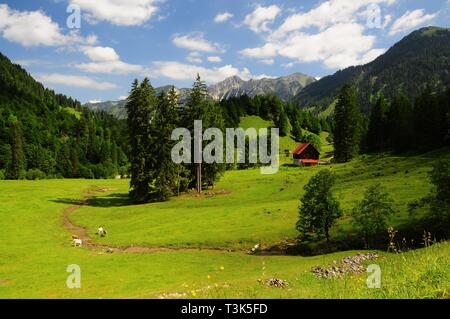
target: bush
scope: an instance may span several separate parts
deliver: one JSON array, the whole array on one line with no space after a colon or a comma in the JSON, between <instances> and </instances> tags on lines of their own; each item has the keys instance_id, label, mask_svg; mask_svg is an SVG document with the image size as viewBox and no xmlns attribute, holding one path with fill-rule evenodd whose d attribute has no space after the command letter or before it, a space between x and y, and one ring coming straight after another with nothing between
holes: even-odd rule
<instances>
[{"instance_id":1,"label":"bush","mask_svg":"<svg viewBox=\"0 0 450 319\"><path fill-rule=\"evenodd\" d=\"M88 168L84 166L80 166L79 171L79 176L80 178L89 179L94 179L94 175L92 171Z\"/></svg>"},{"instance_id":2,"label":"bush","mask_svg":"<svg viewBox=\"0 0 450 319\"><path fill-rule=\"evenodd\" d=\"M6 178L6 171L4 170L0 170L0 180L5 180Z\"/></svg>"},{"instance_id":3,"label":"bush","mask_svg":"<svg viewBox=\"0 0 450 319\"><path fill-rule=\"evenodd\" d=\"M38 169L31 169L27 171L26 175L26 179L29 180L38 180L45 179L46 176L45 173L44 173Z\"/></svg>"}]
</instances>

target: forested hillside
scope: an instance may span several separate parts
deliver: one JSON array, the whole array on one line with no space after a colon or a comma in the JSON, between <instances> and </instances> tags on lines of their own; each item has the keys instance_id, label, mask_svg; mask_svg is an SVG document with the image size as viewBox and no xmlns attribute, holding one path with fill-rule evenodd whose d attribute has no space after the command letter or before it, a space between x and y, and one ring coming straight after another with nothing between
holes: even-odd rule
<instances>
[{"instance_id":1,"label":"forested hillside","mask_svg":"<svg viewBox=\"0 0 450 319\"><path fill-rule=\"evenodd\" d=\"M353 83L357 90L357 99L363 111L367 112L375 101L375 97L381 92L388 98L392 98L399 92L413 99L427 88L434 92L450 86L450 29L446 28L428 27L413 32L395 45L383 55L372 62L363 66L351 67L324 78L309 85L296 96L296 103L302 107L316 107L320 110L324 110L332 104L336 99L342 86L347 83Z\"/></svg>"},{"instance_id":2,"label":"forested hillside","mask_svg":"<svg viewBox=\"0 0 450 319\"><path fill-rule=\"evenodd\" d=\"M0 179L34 179L59 177L74 178L103 178L112 177L124 169L127 164L127 159L125 153L125 124L106 113L95 113L81 106L80 102L45 88L19 66L12 64L8 58L0 53Z\"/></svg>"}]
</instances>

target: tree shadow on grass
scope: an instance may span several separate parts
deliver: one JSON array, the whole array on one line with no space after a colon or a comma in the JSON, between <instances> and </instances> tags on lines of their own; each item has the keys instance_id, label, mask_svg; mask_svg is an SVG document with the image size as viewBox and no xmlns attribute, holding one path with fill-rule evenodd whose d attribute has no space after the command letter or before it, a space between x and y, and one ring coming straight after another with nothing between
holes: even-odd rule
<instances>
[{"instance_id":1,"label":"tree shadow on grass","mask_svg":"<svg viewBox=\"0 0 450 319\"><path fill-rule=\"evenodd\" d=\"M81 205L95 207L105 208L116 207L135 206L136 204L129 199L128 194L120 193L113 193L115 194L110 194L106 196L96 197L91 198L85 201L78 199L63 198L61 199L51 200L52 202L70 205Z\"/></svg>"}]
</instances>

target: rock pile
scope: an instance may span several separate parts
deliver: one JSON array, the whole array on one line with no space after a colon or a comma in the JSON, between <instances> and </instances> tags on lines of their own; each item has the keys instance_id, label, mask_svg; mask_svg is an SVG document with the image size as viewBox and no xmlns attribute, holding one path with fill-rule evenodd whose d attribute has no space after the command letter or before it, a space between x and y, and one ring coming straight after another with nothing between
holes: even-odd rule
<instances>
[{"instance_id":1,"label":"rock pile","mask_svg":"<svg viewBox=\"0 0 450 319\"><path fill-rule=\"evenodd\" d=\"M280 288L284 288L288 286L289 284L288 282L281 279L276 279L272 278L267 280L266 281L266 285L269 287Z\"/></svg>"},{"instance_id":2,"label":"rock pile","mask_svg":"<svg viewBox=\"0 0 450 319\"><path fill-rule=\"evenodd\" d=\"M366 268L362 264L363 262L376 259L379 257L377 254L371 253L366 254L359 254L355 256L346 257L339 261L340 262L335 261L333 262L334 266L326 268L319 266L313 267L312 271L317 277L326 279L335 278L341 277L347 274L351 274L366 273Z\"/></svg>"}]
</instances>

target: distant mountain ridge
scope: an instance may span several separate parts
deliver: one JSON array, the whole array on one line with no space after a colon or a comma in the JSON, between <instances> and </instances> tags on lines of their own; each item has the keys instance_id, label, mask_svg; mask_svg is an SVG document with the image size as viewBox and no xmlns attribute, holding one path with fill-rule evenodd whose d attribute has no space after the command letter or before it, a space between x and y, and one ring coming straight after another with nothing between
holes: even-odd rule
<instances>
[{"instance_id":1,"label":"distant mountain ridge","mask_svg":"<svg viewBox=\"0 0 450 319\"><path fill-rule=\"evenodd\" d=\"M303 89L308 85L316 81L313 77L299 73L295 73L284 77L274 78L253 79L246 81L237 76L230 77L219 83L212 85L208 88L210 97L215 100L220 100L247 95L251 97L258 95L274 95L285 101L290 101ZM111 101L96 103L87 103L86 106L93 110L105 111L114 115L120 118L126 118L126 113L125 106L126 100L120 101ZM176 89L181 104L185 103L190 93L190 89ZM173 87L171 85L156 88L156 93L167 92Z\"/></svg>"},{"instance_id":2,"label":"distant mountain ridge","mask_svg":"<svg viewBox=\"0 0 450 319\"><path fill-rule=\"evenodd\" d=\"M301 107L311 107L321 110L328 108L336 99L342 86L346 83L353 83L357 89L359 103L364 111L368 111L374 96L381 92L390 99L400 90L412 99L428 87L436 91L450 85L450 28L426 27L413 32L404 38L382 55L372 62L362 66L350 67L323 78L309 85L296 96L294 100Z\"/></svg>"},{"instance_id":3,"label":"distant mountain ridge","mask_svg":"<svg viewBox=\"0 0 450 319\"><path fill-rule=\"evenodd\" d=\"M259 95L275 95L284 101L289 101L308 85L316 81L316 79L310 76L300 73L295 73L284 77L274 78L265 78L256 80L252 79L248 81L245 81L236 76L226 79L223 81L214 85L210 86L209 90L211 97L217 100L227 99L244 95L252 97Z\"/></svg>"}]
</instances>

